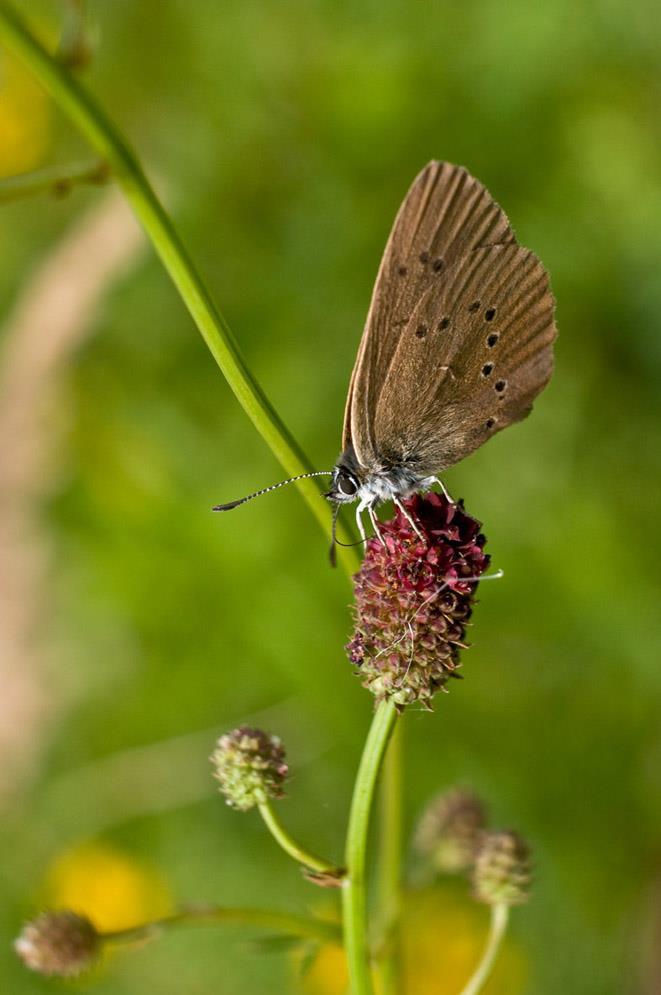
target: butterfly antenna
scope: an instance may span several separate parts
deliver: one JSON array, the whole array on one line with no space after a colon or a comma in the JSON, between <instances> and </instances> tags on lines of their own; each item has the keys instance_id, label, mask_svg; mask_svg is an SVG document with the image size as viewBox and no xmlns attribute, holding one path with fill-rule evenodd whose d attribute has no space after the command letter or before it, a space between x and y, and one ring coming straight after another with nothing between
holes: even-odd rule
<instances>
[{"instance_id":1,"label":"butterfly antenna","mask_svg":"<svg viewBox=\"0 0 661 995\"><path fill-rule=\"evenodd\" d=\"M281 487L296 481L309 478L321 476L332 476L332 471L320 471L318 472L307 472L282 481L275 484L259 490L240 499L224 504L220 504L213 507L212 511L229 511L255 498L271 492Z\"/></svg>"}]
</instances>

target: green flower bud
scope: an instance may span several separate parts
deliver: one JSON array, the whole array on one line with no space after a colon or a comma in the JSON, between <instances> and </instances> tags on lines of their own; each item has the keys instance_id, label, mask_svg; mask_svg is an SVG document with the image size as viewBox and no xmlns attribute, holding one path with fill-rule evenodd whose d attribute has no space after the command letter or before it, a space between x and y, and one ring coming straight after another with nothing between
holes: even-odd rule
<instances>
[{"instance_id":1,"label":"green flower bud","mask_svg":"<svg viewBox=\"0 0 661 995\"><path fill-rule=\"evenodd\" d=\"M434 798L425 809L419 821L414 838L415 849L430 862L437 871L450 874L460 872L472 866L479 838L486 824L486 809L481 800L472 792L457 787Z\"/></svg>"},{"instance_id":2,"label":"green flower bud","mask_svg":"<svg viewBox=\"0 0 661 995\"><path fill-rule=\"evenodd\" d=\"M25 925L20 935L13 944L16 953L28 968L43 975L74 976L89 968L97 959L100 947L100 937L95 928L87 918L66 910L43 913Z\"/></svg>"},{"instance_id":3,"label":"green flower bud","mask_svg":"<svg viewBox=\"0 0 661 995\"><path fill-rule=\"evenodd\" d=\"M525 841L514 831L494 831L483 834L477 851L473 875L473 885L474 895L477 900L491 905L504 904L508 906L522 904L528 900L532 876L530 849Z\"/></svg>"},{"instance_id":4,"label":"green flower bud","mask_svg":"<svg viewBox=\"0 0 661 995\"><path fill-rule=\"evenodd\" d=\"M284 794L283 786L288 774L288 766L285 761L285 751L279 738L259 730L246 727L240 727L220 737L215 750L210 759L214 769L214 777L218 780L221 792L227 798L227 804L241 811L246 811L265 802L270 798L281 798Z\"/></svg>"}]
</instances>

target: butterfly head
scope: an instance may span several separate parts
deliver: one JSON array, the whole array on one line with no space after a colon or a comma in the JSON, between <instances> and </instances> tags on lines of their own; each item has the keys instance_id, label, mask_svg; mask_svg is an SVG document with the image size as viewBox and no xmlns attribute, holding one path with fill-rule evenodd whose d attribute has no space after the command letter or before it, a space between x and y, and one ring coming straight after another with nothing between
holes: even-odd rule
<instances>
[{"instance_id":1,"label":"butterfly head","mask_svg":"<svg viewBox=\"0 0 661 995\"><path fill-rule=\"evenodd\" d=\"M332 482L330 490L325 495L329 500L338 504L348 503L356 500L361 487L361 483L354 471L346 465L341 462L334 467Z\"/></svg>"}]
</instances>

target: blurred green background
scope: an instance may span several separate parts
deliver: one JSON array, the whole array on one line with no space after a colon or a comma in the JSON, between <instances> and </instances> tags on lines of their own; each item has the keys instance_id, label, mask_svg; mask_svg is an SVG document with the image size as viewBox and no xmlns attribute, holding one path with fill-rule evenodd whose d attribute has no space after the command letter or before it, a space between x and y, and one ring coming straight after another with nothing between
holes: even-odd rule
<instances>
[{"instance_id":1,"label":"blurred green background","mask_svg":"<svg viewBox=\"0 0 661 995\"><path fill-rule=\"evenodd\" d=\"M447 485L483 523L502 581L482 586L462 682L439 700L434 714L406 713L406 820L410 827L430 794L457 781L472 786L488 799L496 825L516 826L533 842L537 867L533 901L514 916L513 939L527 968L527 995L650 995L661 991L658 943L661 887L661 768L658 495L660 478L661 41L651 3L475 0L465 3L216 0L89 3L95 51L84 79L134 142L268 396L317 466L330 467L337 456L345 392L382 248L399 201L417 171L432 157L462 163L483 181L509 214L520 241L537 251L549 269L558 303L557 370L533 414L447 474ZM21 510L2 566L7 632L0 841L0 985L13 995L63 989L24 971L8 947L24 916L78 888L131 915L174 897L305 910L320 900L252 817L231 813L214 791L206 759L217 733L248 720L283 735L294 775L281 815L310 845L339 858L351 786L372 706L342 652L351 624L347 580L328 568L326 541L293 487L221 518L209 507L280 479L280 469L236 403L156 258L146 249L106 291L84 333L48 377L49 402L32 427L47 458L21 483L31 450L17 425L11 430L17 472L5 499ZM119 958L73 988L103 994L296 991L289 952L258 950L227 930L178 934ZM0 207L0 305L7 360L17 296L31 293L32 275L106 192L82 187L60 201L44 195ZM0 173L94 158L24 71L1 53ZM62 4L27 0L19 6L53 45L58 35ZM33 366L50 343L35 335ZM34 416L42 396L23 404Z\"/></svg>"}]
</instances>

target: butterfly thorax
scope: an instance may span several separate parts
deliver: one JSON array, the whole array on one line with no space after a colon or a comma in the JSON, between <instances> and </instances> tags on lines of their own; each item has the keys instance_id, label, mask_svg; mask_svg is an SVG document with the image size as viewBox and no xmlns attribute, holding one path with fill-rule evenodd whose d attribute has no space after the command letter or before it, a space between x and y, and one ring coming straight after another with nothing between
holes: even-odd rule
<instances>
[{"instance_id":1,"label":"butterfly thorax","mask_svg":"<svg viewBox=\"0 0 661 995\"><path fill-rule=\"evenodd\" d=\"M332 502L347 503L359 500L363 507L373 506L388 500L406 498L419 491L427 489L434 483L435 478L420 473L411 462L395 458L370 467L363 467L358 461L353 447L349 446L342 455L334 468L331 490L326 495Z\"/></svg>"}]
</instances>

